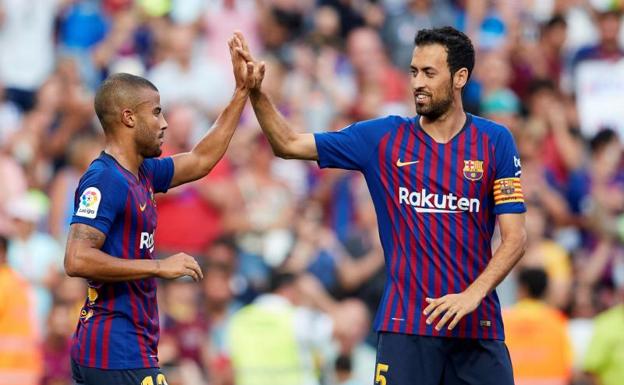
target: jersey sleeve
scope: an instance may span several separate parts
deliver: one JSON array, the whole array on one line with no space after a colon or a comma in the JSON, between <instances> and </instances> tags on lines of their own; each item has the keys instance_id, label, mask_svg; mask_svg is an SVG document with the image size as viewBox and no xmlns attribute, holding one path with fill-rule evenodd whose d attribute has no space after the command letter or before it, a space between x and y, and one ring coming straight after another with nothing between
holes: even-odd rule
<instances>
[{"instance_id":1,"label":"jersey sleeve","mask_svg":"<svg viewBox=\"0 0 624 385\"><path fill-rule=\"evenodd\" d=\"M321 168L339 168L353 170L360 170L364 169L370 157L374 151L382 133L388 131L383 129L391 124L388 118L383 118L359 122L346 127L339 131L335 132L318 133L314 134L318 155L318 163Z\"/></svg>"},{"instance_id":2,"label":"jersey sleeve","mask_svg":"<svg viewBox=\"0 0 624 385\"><path fill-rule=\"evenodd\" d=\"M152 184L156 193L161 192L167 192L171 184L173 178L174 170L173 158L169 157L164 158L153 158L145 159L143 163L145 168L147 177L151 179Z\"/></svg>"},{"instance_id":3,"label":"jersey sleeve","mask_svg":"<svg viewBox=\"0 0 624 385\"><path fill-rule=\"evenodd\" d=\"M95 228L107 234L115 220L116 216L124 210L128 186L110 173L104 170L89 170L80 181L75 196L74 209L74 213L71 220L71 224L78 223L85 224Z\"/></svg>"},{"instance_id":4,"label":"jersey sleeve","mask_svg":"<svg viewBox=\"0 0 624 385\"><path fill-rule=\"evenodd\" d=\"M502 129L497 139L495 146L495 157L496 167L495 180L493 186L494 208L494 214L518 213L522 213L526 211L520 178L521 172L521 166L519 154L513 138L510 132L506 129Z\"/></svg>"}]
</instances>

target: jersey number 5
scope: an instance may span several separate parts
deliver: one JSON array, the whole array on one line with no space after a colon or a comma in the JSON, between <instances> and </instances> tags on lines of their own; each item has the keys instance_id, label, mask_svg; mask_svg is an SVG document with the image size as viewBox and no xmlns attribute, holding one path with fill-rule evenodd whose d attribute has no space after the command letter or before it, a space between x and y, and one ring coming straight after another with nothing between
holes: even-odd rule
<instances>
[{"instance_id":1,"label":"jersey number 5","mask_svg":"<svg viewBox=\"0 0 624 385\"><path fill-rule=\"evenodd\" d=\"M375 384L384 385L386 385L386 378L384 375L388 370L389 369L389 365L380 363L378 363L376 368L375 379Z\"/></svg>"}]
</instances>

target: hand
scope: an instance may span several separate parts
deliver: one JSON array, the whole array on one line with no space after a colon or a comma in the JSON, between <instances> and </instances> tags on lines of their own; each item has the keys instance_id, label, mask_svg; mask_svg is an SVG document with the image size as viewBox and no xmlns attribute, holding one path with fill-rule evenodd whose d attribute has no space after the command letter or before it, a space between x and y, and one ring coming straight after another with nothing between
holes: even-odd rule
<instances>
[{"instance_id":1,"label":"hand","mask_svg":"<svg viewBox=\"0 0 624 385\"><path fill-rule=\"evenodd\" d=\"M236 31L234 38L238 44L235 44L233 48L246 63L246 68L243 87L251 91L259 91L265 74L265 63L263 62L257 63L251 54L246 41L242 33Z\"/></svg>"},{"instance_id":2,"label":"hand","mask_svg":"<svg viewBox=\"0 0 624 385\"><path fill-rule=\"evenodd\" d=\"M240 34L237 31L228 41L228 45L230 53L235 81L237 89L244 89L246 81L247 75L247 63L243 56L236 49L242 49L243 46L238 34Z\"/></svg>"},{"instance_id":3,"label":"hand","mask_svg":"<svg viewBox=\"0 0 624 385\"><path fill-rule=\"evenodd\" d=\"M166 279L175 279L184 276L189 276L196 282L203 279L203 274L197 261L191 256L185 253L179 253L158 261L158 269L157 276Z\"/></svg>"},{"instance_id":4,"label":"hand","mask_svg":"<svg viewBox=\"0 0 624 385\"><path fill-rule=\"evenodd\" d=\"M458 294L449 294L437 299L426 298L426 302L429 304L424 310L424 315L428 316L426 323L430 325L443 313L445 314L435 327L436 330L440 331L448 321L452 319L451 323L448 326L448 330L452 330L463 317L476 309L482 301L482 297L473 292L466 291Z\"/></svg>"}]
</instances>

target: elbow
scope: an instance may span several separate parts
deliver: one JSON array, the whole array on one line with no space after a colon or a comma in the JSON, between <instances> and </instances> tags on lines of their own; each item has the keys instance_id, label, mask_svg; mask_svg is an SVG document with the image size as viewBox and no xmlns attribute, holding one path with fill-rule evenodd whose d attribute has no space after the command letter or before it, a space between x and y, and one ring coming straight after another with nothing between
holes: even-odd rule
<instances>
[{"instance_id":1,"label":"elbow","mask_svg":"<svg viewBox=\"0 0 624 385\"><path fill-rule=\"evenodd\" d=\"M274 148L273 151L274 155L280 158L285 159L296 159L295 154L289 151L285 148L280 149Z\"/></svg>"},{"instance_id":2,"label":"elbow","mask_svg":"<svg viewBox=\"0 0 624 385\"><path fill-rule=\"evenodd\" d=\"M528 240L526 229L522 227L513 238L511 241L512 241L518 251L518 258L520 258L524 255L527 248Z\"/></svg>"},{"instance_id":3,"label":"elbow","mask_svg":"<svg viewBox=\"0 0 624 385\"><path fill-rule=\"evenodd\" d=\"M80 257L73 253L66 253L64 261L64 269L66 274L70 277L81 277L86 278L85 273L83 268L83 264L80 260Z\"/></svg>"},{"instance_id":4,"label":"elbow","mask_svg":"<svg viewBox=\"0 0 624 385\"><path fill-rule=\"evenodd\" d=\"M70 277L78 277L79 275L78 269L76 265L76 263L71 261L66 258L64 262L64 269L66 274Z\"/></svg>"}]
</instances>

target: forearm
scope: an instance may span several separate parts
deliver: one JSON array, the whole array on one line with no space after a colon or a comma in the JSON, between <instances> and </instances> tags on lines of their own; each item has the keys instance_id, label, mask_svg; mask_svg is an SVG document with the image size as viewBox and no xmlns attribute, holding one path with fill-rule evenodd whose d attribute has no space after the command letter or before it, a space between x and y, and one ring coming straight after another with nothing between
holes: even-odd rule
<instances>
[{"instance_id":1,"label":"forearm","mask_svg":"<svg viewBox=\"0 0 624 385\"><path fill-rule=\"evenodd\" d=\"M160 261L147 259L125 259L114 257L97 249L91 248L82 250L78 250L65 259L65 268L66 272L69 276L86 278L94 281L103 282L115 282L136 280L151 277L158 276Z\"/></svg>"},{"instance_id":2,"label":"forearm","mask_svg":"<svg viewBox=\"0 0 624 385\"><path fill-rule=\"evenodd\" d=\"M524 232L520 232L512 237L504 238L500 245L495 252L492 258L484 270L472 284L468 287L467 291L474 291L482 298L488 295L507 275L523 255L525 250L526 236Z\"/></svg>"},{"instance_id":3,"label":"forearm","mask_svg":"<svg viewBox=\"0 0 624 385\"><path fill-rule=\"evenodd\" d=\"M275 155L286 158L289 157L289 145L296 137L297 133L291 129L286 121L265 93L259 90L250 92L250 98L254 111L262 130L269 141Z\"/></svg>"},{"instance_id":4,"label":"forearm","mask_svg":"<svg viewBox=\"0 0 624 385\"><path fill-rule=\"evenodd\" d=\"M200 169L205 176L222 157L227 149L238 124L247 99L248 93L245 91L237 89L229 103L219 116L208 133L195 145L191 152L198 160L200 165Z\"/></svg>"}]
</instances>

